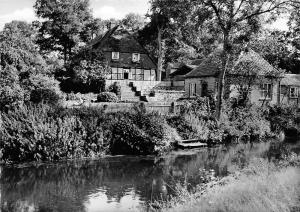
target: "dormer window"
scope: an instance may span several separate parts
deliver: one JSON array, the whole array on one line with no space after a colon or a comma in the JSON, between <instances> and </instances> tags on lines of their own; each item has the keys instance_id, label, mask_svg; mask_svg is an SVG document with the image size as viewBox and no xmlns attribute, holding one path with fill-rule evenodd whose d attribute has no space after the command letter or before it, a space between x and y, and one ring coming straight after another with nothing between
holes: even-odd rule
<instances>
[{"instance_id":1,"label":"dormer window","mask_svg":"<svg viewBox=\"0 0 300 212\"><path fill-rule=\"evenodd\" d=\"M112 60L119 60L119 52L112 52Z\"/></svg>"},{"instance_id":2,"label":"dormer window","mask_svg":"<svg viewBox=\"0 0 300 212\"><path fill-rule=\"evenodd\" d=\"M138 53L133 53L132 56L132 62L137 63L141 62L140 61L140 54Z\"/></svg>"}]
</instances>

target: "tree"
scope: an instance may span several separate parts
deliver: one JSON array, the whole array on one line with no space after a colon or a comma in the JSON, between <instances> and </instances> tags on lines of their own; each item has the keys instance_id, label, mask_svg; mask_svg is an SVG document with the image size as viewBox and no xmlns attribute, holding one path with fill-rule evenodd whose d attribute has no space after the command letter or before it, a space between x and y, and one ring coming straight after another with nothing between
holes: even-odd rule
<instances>
[{"instance_id":1,"label":"tree","mask_svg":"<svg viewBox=\"0 0 300 212\"><path fill-rule=\"evenodd\" d=\"M215 0L196 1L192 0L190 2L191 8L194 8L194 11L197 16L199 24L209 23L211 27L215 29L215 31L222 35L221 41L223 54L222 57L222 70L219 76L219 80L217 104L217 118L220 118L222 105L226 72L231 68L233 56L234 44L239 43L247 42L251 34L257 32L261 23L260 17L267 14L273 17L289 7L292 3L299 2L291 0L221 0L223 1Z\"/></svg>"},{"instance_id":2,"label":"tree","mask_svg":"<svg viewBox=\"0 0 300 212\"><path fill-rule=\"evenodd\" d=\"M103 35L107 30L107 25L106 21L99 19L101 18L97 18L92 20L87 24L86 23L85 29L83 33L84 40L89 41L95 38L95 37Z\"/></svg>"},{"instance_id":3,"label":"tree","mask_svg":"<svg viewBox=\"0 0 300 212\"><path fill-rule=\"evenodd\" d=\"M138 14L132 13L128 13L121 21L121 23L125 29L132 31L137 31L141 29L145 26L145 22L146 24L145 18Z\"/></svg>"},{"instance_id":4,"label":"tree","mask_svg":"<svg viewBox=\"0 0 300 212\"><path fill-rule=\"evenodd\" d=\"M45 62L41 55L39 54L38 47L34 42L35 31L31 25L25 22L21 21L12 21L12 22L5 24L3 31L0 32L0 67L5 68L8 64L14 67L20 72L31 71L28 69L43 69L45 66Z\"/></svg>"},{"instance_id":5,"label":"tree","mask_svg":"<svg viewBox=\"0 0 300 212\"><path fill-rule=\"evenodd\" d=\"M36 12L37 16L43 20L39 29L39 36L37 42L40 46L42 50L48 52L53 51L57 51L63 54L64 59L65 63L74 52L75 47L77 47L81 42L85 42L87 37L85 35L86 25L91 23L92 18L91 11L89 8L89 0L51 0L53 1L45 0L37 0L34 7Z\"/></svg>"},{"instance_id":6,"label":"tree","mask_svg":"<svg viewBox=\"0 0 300 212\"><path fill-rule=\"evenodd\" d=\"M20 78L19 80L18 70L13 67L14 66L7 65L4 69L0 69L0 85L1 83L0 92L0 111L12 109L22 104L24 100L25 96L25 94L24 89L22 89L19 83Z\"/></svg>"},{"instance_id":7,"label":"tree","mask_svg":"<svg viewBox=\"0 0 300 212\"><path fill-rule=\"evenodd\" d=\"M289 33L286 33L284 36L290 48L290 52L289 59L290 59L289 64L293 64L293 66L291 72L298 74L300 74L300 26L300 10L299 6L295 4L292 10L290 15L288 24L289 26Z\"/></svg>"},{"instance_id":8,"label":"tree","mask_svg":"<svg viewBox=\"0 0 300 212\"><path fill-rule=\"evenodd\" d=\"M169 62L183 62L204 57L213 51L217 45L215 41L219 39L217 36L211 32L209 28L203 25L199 28L199 24L195 21L195 15L191 10L190 2L179 0L169 1L155 0L151 0L151 7L150 14L148 14L150 21L143 29L139 31L139 40L147 49L151 53L156 56L157 60L161 58L158 64L158 67L165 65ZM161 40L161 42L157 41Z\"/></svg>"},{"instance_id":9,"label":"tree","mask_svg":"<svg viewBox=\"0 0 300 212\"><path fill-rule=\"evenodd\" d=\"M6 109L11 109L18 105L20 105L24 102L29 100L30 94L33 90L43 88L52 90L58 94L60 93L59 88L59 83L48 75L51 68L40 54L38 46L35 43L35 38L36 32L32 25L26 23L21 21L15 21L6 24L2 32L0 32L0 53L1 57L0 70L0 82L1 86L0 91L0 110Z\"/></svg>"}]
</instances>

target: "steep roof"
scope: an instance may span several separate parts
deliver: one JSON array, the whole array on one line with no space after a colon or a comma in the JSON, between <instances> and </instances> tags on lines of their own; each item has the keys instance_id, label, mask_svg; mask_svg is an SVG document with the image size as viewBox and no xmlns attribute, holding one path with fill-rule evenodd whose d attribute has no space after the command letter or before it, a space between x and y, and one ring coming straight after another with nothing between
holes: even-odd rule
<instances>
[{"instance_id":1,"label":"steep roof","mask_svg":"<svg viewBox=\"0 0 300 212\"><path fill-rule=\"evenodd\" d=\"M136 40L132 34L125 30L118 30L118 25L110 30L102 37L96 37L89 45L93 47L91 48L101 48L102 51L115 52L131 53L135 53L148 54L148 53L142 45Z\"/></svg>"},{"instance_id":2,"label":"steep roof","mask_svg":"<svg viewBox=\"0 0 300 212\"><path fill-rule=\"evenodd\" d=\"M193 69L193 70L184 76L187 78L192 78L205 77L214 76L218 75L221 69L220 51L216 51L208 56L208 57L201 62L200 65Z\"/></svg>"},{"instance_id":3,"label":"steep roof","mask_svg":"<svg viewBox=\"0 0 300 212\"><path fill-rule=\"evenodd\" d=\"M300 88L300 75L298 74L285 74L284 77L281 82L281 85L295 86L299 86Z\"/></svg>"},{"instance_id":4,"label":"steep roof","mask_svg":"<svg viewBox=\"0 0 300 212\"><path fill-rule=\"evenodd\" d=\"M111 67L137 68L150 69L156 69L157 67L155 60L151 57L149 53L136 39L132 34L125 30L119 29L117 28L120 26L116 26L107 32L102 38L101 36L97 37L88 44L88 47L94 49L94 50L103 52L108 62ZM140 63L133 63L131 57L127 55L133 53L141 53ZM110 55L111 52L118 52L122 53L119 60L115 61L111 60Z\"/></svg>"},{"instance_id":5,"label":"steep roof","mask_svg":"<svg viewBox=\"0 0 300 212\"><path fill-rule=\"evenodd\" d=\"M273 76L280 72L276 69L261 56L253 50L249 49L242 52L241 53L237 61L233 67L229 72L229 74L238 75L258 75ZM221 55L221 51L218 50L208 56L200 65L185 76L187 78L195 78L202 77L217 76L222 69Z\"/></svg>"},{"instance_id":6,"label":"steep roof","mask_svg":"<svg viewBox=\"0 0 300 212\"><path fill-rule=\"evenodd\" d=\"M278 70L276 69L268 62L261 56L253 50L249 49L250 50L244 51L242 52L236 64L232 70L229 72L232 74L239 74L244 75L242 74L250 75L271 76L272 76L277 73L278 73Z\"/></svg>"},{"instance_id":7,"label":"steep roof","mask_svg":"<svg viewBox=\"0 0 300 212\"><path fill-rule=\"evenodd\" d=\"M181 64L177 70L170 74L171 77L179 75L185 75L192 71L192 70L198 66L195 65Z\"/></svg>"}]
</instances>

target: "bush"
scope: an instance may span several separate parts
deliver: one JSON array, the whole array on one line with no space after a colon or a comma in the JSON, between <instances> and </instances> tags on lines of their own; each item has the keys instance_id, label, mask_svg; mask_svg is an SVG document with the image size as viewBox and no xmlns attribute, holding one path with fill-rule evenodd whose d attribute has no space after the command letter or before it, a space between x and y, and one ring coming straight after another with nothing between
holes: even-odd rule
<instances>
[{"instance_id":1,"label":"bush","mask_svg":"<svg viewBox=\"0 0 300 212\"><path fill-rule=\"evenodd\" d=\"M118 102L119 100L119 99L115 93L109 92L104 92L100 93L97 97L97 102Z\"/></svg>"},{"instance_id":2,"label":"bush","mask_svg":"<svg viewBox=\"0 0 300 212\"><path fill-rule=\"evenodd\" d=\"M0 113L0 158L7 162L44 161L48 161L88 157L96 157L107 152L115 154L140 154L144 155L153 154L157 154L168 150L173 142L180 139L175 129L169 126L163 117L156 113L148 113L141 111L135 111L128 113L106 113L102 110L97 108L81 108L69 109L40 104L38 105L26 105L18 109Z\"/></svg>"},{"instance_id":3,"label":"bush","mask_svg":"<svg viewBox=\"0 0 300 212\"><path fill-rule=\"evenodd\" d=\"M0 135L1 139L0 146L2 150L2 159L6 161L18 162L33 161L51 161L66 158L70 159L74 158L93 157L101 154L106 150L105 141L105 131L102 127L102 119L100 115L93 118L90 115L85 118L80 117L79 112L73 114L67 111L61 110L61 113L58 113L59 109L53 109L46 105L31 106L29 105L17 110L1 114L1 122Z\"/></svg>"},{"instance_id":4,"label":"bush","mask_svg":"<svg viewBox=\"0 0 300 212\"><path fill-rule=\"evenodd\" d=\"M180 136L184 139L198 139L209 142L209 143L214 142L218 142L218 143L222 141L223 133L223 131L218 128L217 123L215 120L211 119L205 119L197 116L193 114L184 114L186 115L175 116L169 117L167 118L168 124L176 129Z\"/></svg>"},{"instance_id":5,"label":"bush","mask_svg":"<svg viewBox=\"0 0 300 212\"><path fill-rule=\"evenodd\" d=\"M198 96L194 99L189 100L185 100L184 99L183 104L181 107L181 113L184 114L193 114L199 117L211 117L214 111L214 103L212 99L207 97L200 97Z\"/></svg>"},{"instance_id":6,"label":"bush","mask_svg":"<svg viewBox=\"0 0 300 212\"><path fill-rule=\"evenodd\" d=\"M121 88L120 83L116 82L113 83L115 84L112 84L109 88L109 92L115 93L119 98L121 95Z\"/></svg>"},{"instance_id":7,"label":"bush","mask_svg":"<svg viewBox=\"0 0 300 212\"><path fill-rule=\"evenodd\" d=\"M121 119L116 121L111 127L112 131L112 142L110 150L113 154L132 154L136 155L139 154L146 155L151 154L155 154L163 152L170 148L172 143L180 139L180 138L176 131L166 123L165 119L161 116L156 113L149 113L140 111L136 111L132 113L125 115Z\"/></svg>"},{"instance_id":8,"label":"bush","mask_svg":"<svg viewBox=\"0 0 300 212\"><path fill-rule=\"evenodd\" d=\"M281 130L285 130L290 128L292 127L296 127L299 121L299 116L297 116L297 110L295 107L281 106L272 106L268 107L266 111L265 110L267 120L269 120L271 124L271 127L272 131L276 132L280 132Z\"/></svg>"},{"instance_id":9,"label":"bush","mask_svg":"<svg viewBox=\"0 0 300 212\"><path fill-rule=\"evenodd\" d=\"M236 138L239 142L243 139L250 140L265 138L272 135L271 130L270 122L265 118L264 110L257 106L253 105L249 105L245 107L237 107L233 108L228 105L224 110L223 116L221 120L221 127L226 133L230 138Z\"/></svg>"},{"instance_id":10,"label":"bush","mask_svg":"<svg viewBox=\"0 0 300 212\"><path fill-rule=\"evenodd\" d=\"M33 90L30 95L30 101L34 103L43 103L41 102L48 104L54 105L58 104L60 98L59 95L52 90L50 89L35 89L37 90Z\"/></svg>"},{"instance_id":11,"label":"bush","mask_svg":"<svg viewBox=\"0 0 300 212\"><path fill-rule=\"evenodd\" d=\"M10 86L5 86L0 88L0 111L2 111L12 109L22 105L25 97L25 91L17 84L13 84Z\"/></svg>"}]
</instances>

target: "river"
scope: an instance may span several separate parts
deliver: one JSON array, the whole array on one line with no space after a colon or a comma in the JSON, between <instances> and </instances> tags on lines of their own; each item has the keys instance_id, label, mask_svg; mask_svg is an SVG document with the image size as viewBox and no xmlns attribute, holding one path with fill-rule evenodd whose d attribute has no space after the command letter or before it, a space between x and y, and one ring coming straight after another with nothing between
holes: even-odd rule
<instances>
[{"instance_id":1,"label":"river","mask_svg":"<svg viewBox=\"0 0 300 212\"><path fill-rule=\"evenodd\" d=\"M266 156L270 147L270 143L262 143L260 144L241 144L227 147L223 146L205 149L187 150L174 151L164 156L158 157L151 157L116 156L108 157L97 160L70 161L55 163L32 164L13 166L4 166L0 167L0 196L1 212L9 212L13 211L28 212L34 211L43 212L79 212L146 211L149 209L149 203L158 200L162 200L167 198L171 195L176 195L176 185L184 185L191 189L201 182L203 170L213 170L217 176L224 176L233 171L238 167L243 167L252 158L256 156Z\"/></svg>"}]
</instances>

